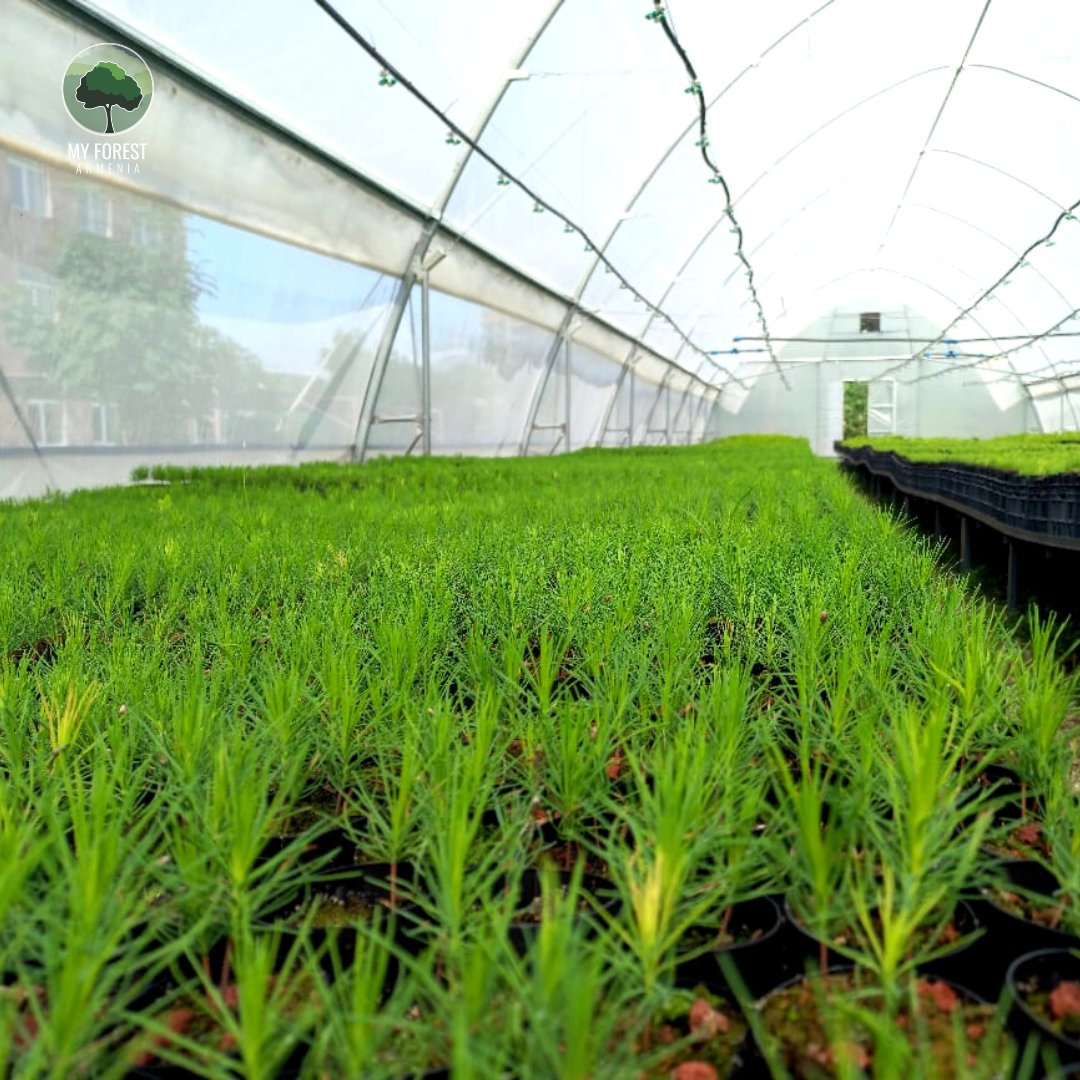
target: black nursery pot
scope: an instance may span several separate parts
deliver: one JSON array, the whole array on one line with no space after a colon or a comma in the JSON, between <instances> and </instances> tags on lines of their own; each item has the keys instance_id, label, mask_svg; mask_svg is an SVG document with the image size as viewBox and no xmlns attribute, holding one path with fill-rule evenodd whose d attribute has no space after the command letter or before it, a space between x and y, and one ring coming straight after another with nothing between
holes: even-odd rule
<instances>
[{"instance_id":1,"label":"black nursery pot","mask_svg":"<svg viewBox=\"0 0 1080 1080\"><path fill-rule=\"evenodd\" d=\"M982 939L975 942L962 941L933 959L917 966L917 972L921 975L960 982L965 989L981 997L987 997L976 950ZM793 912L789 901L785 898L784 913L794 932L792 936L800 941L802 948L797 965L801 970L809 961L816 965L821 957L820 942ZM980 929L981 922L971 905L961 900L955 907L951 921L963 939ZM831 948L826 948L825 960L830 971L852 967L852 959Z\"/></svg>"},{"instance_id":2,"label":"black nursery pot","mask_svg":"<svg viewBox=\"0 0 1080 1080\"><path fill-rule=\"evenodd\" d=\"M984 766L975 779L975 782L962 793L960 799L961 805L973 804L984 795L993 802L993 824L998 827L1008 827L1022 822L1041 818L1044 812L1043 800L1013 769L999 765ZM962 832L974 823L977 814L973 808L972 813L963 819L958 831Z\"/></svg>"},{"instance_id":3,"label":"black nursery pot","mask_svg":"<svg viewBox=\"0 0 1080 1080\"><path fill-rule=\"evenodd\" d=\"M349 876L309 886L300 902L274 913L262 925L282 932L278 956L283 960L300 928L286 921L293 918L299 925L309 904L315 902L342 908L342 922L328 925L310 925L307 937L312 946L322 950L321 965L328 978L335 974L335 954L341 970L347 970L354 960L358 936L357 925L379 912L382 916L382 927L386 929L391 915L396 916L393 941L403 950L414 955L420 951L424 943L417 904L398 896L391 905L391 864L367 864L356 867ZM393 868L394 892L402 888L409 892L416 876L411 863L399 863ZM383 993L387 996L396 981L398 965L392 954L389 959Z\"/></svg>"},{"instance_id":4,"label":"black nursery pot","mask_svg":"<svg viewBox=\"0 0 1080 1080\"><path fill-rule=\"evenodd\" d=\"M1064 982L1080 983L1080 959L1070 951L1059 949L1043 949L1021 956L1012 963L1007 972L1006 985L1011 1001L1010 1024L1020 1036L1035 1034L1056 1053L1058 1059L1062 1064L1080 1063L1080 1034L1066 1034L1055 1031L1049 1018L1036 1009L1031 999L1037 995L1049 994Z\"/></svg>"},{"instance_id":5,"label":"black nursery pot","mask_svg":"<svg viewBox=\"0 0 1080 1080\"><path fill-rule=\"evenodd\" d=\"M701 984L726 997L732 993L719 962L722 956L730 957L750 995L756 999L778 986L789 975L783 963L784 942L780 932L785 918L773 897L763 896L733 904L728 922L728 933L736 939L733 943L677 962L675 977L678 986L691 987ZM712 936L717 934L718 926L698 926L690 929Z\"/></svg>"},{"instance_id":6,"label":"black nursery pot","mask_svg":"<svg viewBox=\"0 0 1080 1080\"><path fill-rule=\"evenodd\" d=\"M770 1080L772 1073L767 1064L766 1059L751 1029L747 1034L737 1054L738 1065L729 1075L728 1080ZM969 1003L983 1005L987 1004L984 998L964 983L932 976L926 976L945 983L960 997ZM799 974L785 980L771 989L765 997L792 988L811 976ZM850 974L854 969L849 961L829 971L829 977ZM760 1010L764 1004L764 999L755 1006Z\"/></svg>"},{"instance_id":7,"label":"black nursery pot","mask_svg":"<svg viewBox=\"0 0 1080 1080\"><path fill-rule=\"evenodd\" d=\"M1009 965L1020 956L1037 950L1074 948L1080 946L1080 940L1066 932L1035 923L1007 909L988 892L981 899L972 899L971 904L987 931L987 948L982 952L984 986L987 997L996 998L1004 984ZM1004 860L999 863L1007 888L1051 899L1060 889L1060 882L1047 868L1032 860Z\"/></svg>"},{"instance_id":8,"label":"black nursery pot","mask_svg":"<svg viewBox=\"0 0 1080 1080\"><path fill-rule=\"evenodd\" d=\"M316 836L302 846L295 849L294 856L297 862L303 865L321 860L319 873L329 873L357 869L355 844L343 829L336 828ZM263 865L296 843L296 836L283 835L271 838L264 846L256 860L256 865Z\"/></svg>"},{"instance_id":9,"label":"black nursery pot","mask_svg":"<svg viewBox=\"0 0 1080 1080\"><path fill-rule=\"evenodd\" d=\"M542 875L538 870L528 869L523 872L517 884L517 909L509 927L510 940L518 952L523 954L534 939L540 924L541 913L539 908L542 898ZM595 904L613 916L621 906L615 887L610 881L584 873L581 878L579 895L584 902L582 916L588 915ZM572 872L558 871L556 877L559 887L566 890L574 877ZM504 880L495 885L496 894L505 890L510 886Z\"/></svg>"}]
</instances>

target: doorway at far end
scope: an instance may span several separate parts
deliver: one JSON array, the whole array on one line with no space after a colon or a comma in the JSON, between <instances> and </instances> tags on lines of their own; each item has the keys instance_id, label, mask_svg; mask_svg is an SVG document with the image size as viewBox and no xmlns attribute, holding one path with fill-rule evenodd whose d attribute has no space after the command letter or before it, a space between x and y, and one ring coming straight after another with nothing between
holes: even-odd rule
<instances>
[{"instance_id":1,"label":"doorway at far end","mask_svg":"<svg viewBox=\"0 0 1080 1080\"><path fill-rule=\"evenodd\" d=\"M869 383L864 381L853 381L845 380L843 384L843 440L868 436Z\"/></svg>"}]
</instances>

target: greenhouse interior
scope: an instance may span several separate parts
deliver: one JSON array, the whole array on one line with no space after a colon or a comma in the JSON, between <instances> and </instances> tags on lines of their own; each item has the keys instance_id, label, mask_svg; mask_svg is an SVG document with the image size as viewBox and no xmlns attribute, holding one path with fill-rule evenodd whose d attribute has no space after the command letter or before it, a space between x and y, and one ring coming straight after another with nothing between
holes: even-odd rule
<instances>
[{"instance_id":1,"label":"greenhouse interior","mask_svg":"<svg viewBox=\"0 0 1080 1080\"><path fill-rule=\"evenodd\" d=\"M1020 1080L1080 1076L1080 145L1080 6L1070 0L779 0L737 7L712 0L224 0L0 0L0 622L0 1068L14 1080L369 1080L696 1080L855 1077Z\"/></svg>"}]
</instances>

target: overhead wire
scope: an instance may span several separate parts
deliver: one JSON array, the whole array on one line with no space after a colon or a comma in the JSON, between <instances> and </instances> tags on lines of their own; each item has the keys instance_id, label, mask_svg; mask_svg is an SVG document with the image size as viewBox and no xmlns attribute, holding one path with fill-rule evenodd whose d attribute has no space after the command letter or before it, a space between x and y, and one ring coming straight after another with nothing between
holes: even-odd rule
<instances>
[{"instance_id":1,"label":"overhead wire","mask_svg":"<svg viewBox=\"0 0 1080 1080\"><path fill-rule=\"evenodd\" d=\"M735 214L730 188L726 179L712 158L708 130L708 111L701 82L692 61L677 35L665 8L664 0L653 0L654 8L646 17L661 27L670 43L680 58L690 79L686 92L695 96L699 113L698 127L699 133L697 144L704 162L711 172L710 182L721 186L725 202L725 215L731 223L731 229L736 238L735 256L744 267L752 303L755 309L770 360L776 368L786 389L792 388L779 365L772 346L768 322L756 286L753 268L745 250L745 240L742 228Z\"/></svg>"},{"instance_id":2,"label":"overhead wire","mask_svg":"<svg viewBox=\"0 0 1080 1080\"><path fill-rule=\"evenodd\" d=\"M595 252L597 260L633 297L658 319L666 323L687 348L704 358L729 379L742 383L735 374L693 341L674 319L646 297L618 270L599 245L584 229L498 161L494 156L475 141L379 50L327 0L313 0L380 68L380 83L386 87L398 85L410 94L447 127L447 142L467 144L472 152L496 170L501 186L512 185L533 201L534 213L548 212L564 225L564 231L578 233L588 249Z\"/></svg>"},{"instance_id":3,"label":"overhead wire","mask_svg":"<svg viewBox=\"0 0 1080 1080\"><path fill-rule=\"evenodd\" d=\"M989 354L981 354L969 363L957 364L948 370L952 371L978 367L993 360L1010 356L1042 341L1057 337L1077 336L1075 332L1060 334L1054 333L1063 325L1080 315L1080 309L1074 309L1047 330L1039 334L1027 336L1021 344ZM939 377L948 372L935 372L937 373L922 375L910 381L913 383L920 382ZM1035 371L1042 371L1055 366L1055 362L1052 361Z\"/></svg>"}]
</instances>

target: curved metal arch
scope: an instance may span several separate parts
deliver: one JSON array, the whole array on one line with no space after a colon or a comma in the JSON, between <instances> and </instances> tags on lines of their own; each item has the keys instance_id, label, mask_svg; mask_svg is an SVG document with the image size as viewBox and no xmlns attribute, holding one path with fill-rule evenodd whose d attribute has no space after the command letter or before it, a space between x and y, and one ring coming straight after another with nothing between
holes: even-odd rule
<instances>
[{"instance_id":1,"label":"curved metal arch","mask_svg":"<svg viewBox=\"0 0 1080 1080\"><path fill-rule=\"evenodd\" d=\"M888 94L926 76L950 70L948 65L938 65L912 74L876 91L826 120L807 135L793 144L777 159L747 186L733 202L734 206L746 198L759 184L788 158L832 126L863 107Z\"/></svg>"},{"instance_id":2,"label":"curved metal arch","mask_svg":"<svg viewBox=\"0 0 1080 1080\"><path fill-rule=\"evenodd\" d=\"M623 213L616 221L598 249L591 265L585 271L574 294L574 311L570 312L563 326L567 326L579 307L585 292L602 263L602 256L607 253L626 217L634 208L663 167L682 143L697 127L699 121L696 117L680 131L650 170L624 207ZM707 109L711 108L732 90L745 76L758 67L765 58L802 27L807 25L821 12L837 1L825 0L816 9L792 26L773 42L752 62L739 71L709 103ZM547 381L546 372L530 406L530 414L534 414ZM737 376L723 365L710 358L715 367L744 388L748 389ZM644 339L656 317L650 310L649 318L638 337ZM655 308L660 309L664 303L661 297ZM560 336L566 331L561 328ZM527 431L523 441L527 441Z\"/></svg>"},{"instance_id":3,"label":"curved metal arch","mask_svg":"<svg viewBox=\"0 0 1080 1080\"><path fill-rule=\"evenodd\" d=\"M831 117L786 150L731 202L732 207L737 206L759 184L788 158L834 124L871 102L922 77L949 70L947 64L916 72L878 90ZM728 216L726 209L705 232L688 257L681 265L658 301L657 307L661 307L679 278ZM669 149L658 163L632 201L628 211L644 193L682 140L693 128L692 124ZM710 111L723 94L734 85L734 81L708 105ZM723 282L727 286L739 271L737 265ZM605 247L613 240L618 224ZM753 251L760 250L760 243ZM799 25L809 21L810 16ZM651 320L642 335L646 333Z\"/></svg>"},{"instance_id":4,"label":"curved metal arch","mask_svg":"<svg viewBox=\"0 0 1080 1080\"><path fill-rule=\"evenodd\" d=\"M364 458L374 415L392 350L409 297L418 278L422 263L437 232L436 222L440 221L473 155L473 146L469 144L455 165L432 216L432 222L423 228L401 273L401 280L379 344L365 390L353 440L354 454L358 446L360 460ZM513 62L515 69L522 66L564 4L565 0L552 0L551 6L533 34L528 37ZM506 77L488 106L481 114L473 135L473 144L480 140L509 89L511 80Z\"/></svg>"},{"instance_id":5,"label":"curved metal arch","mask_svg":"<svg viewBox=\"0 0 1080 1080\"><path fill-rule=\"evenodd\" d=\"M982 159L955 151L940 149L930 149L928 153L959 157L975 165L991 170L1024 187L1028 188L1048 201L1059 211L1068 209L1051 196L1028 182ZM823 191L798 211L785 220L785 224L793 220L808 207L838 188L858 177L875 171L878 166L869 166L857 170ZM771 232L766 240L762 240L753 250L754 255L762 249L767 241L778 235L781 226ZM713 228L722 223L722 217L714 224ZM725 280L725 285L733 275L734 271Z\"/></svg>"},{"instance_id":6,"label":"curved metal arch","mask_svg":"<svg viewBox=\"0 0 1080 1080\"><path fill-rule=\"evenodd\" d=\"M1016 78L1033 84L1061 95L1075 102L1080 104L1080 97L1067 91L1062 88L1016 71L1012 69L990 64L970 64L967 68L992 71Z\"/></svg>"},{"instance_id":7,"label":"curved metal arch","mask_svg":"<svg viewBox=\"0 0 1080 1080\"><path fill-rule=\"evenodd\" d=\"M922 146L918 153L888 226L878 248L879 255L887 244L900 211L914 183L927 151L949 104L992 3L992 0L984 0L974 28L944 96L935 114Z\"/></svg>"},{"instance_id":8,"label":"curved metal arch","mask_svg":"<svg viewBox=\"0 0 1080 1080\"><path fill-rule=\"evenodd\" d=\"M1057 209L1062 210L1067 209L1059 201L1035 185L999 167L968 154L958 151L941 148L932 148L926 153L960 158L989 169L1026 188L1043 198Z\"/></svg>"},{"instance_id":9,"label":"curved metal arch","mask_svg":"<svg viewBox=\"0 0 1080 1080\"><path fill-rule=\"evenodd\" d=\"M878 91L826 121L817 129L791 147L747 186L733 202L737 206L759 184L789 157L819 134L854 111L878 98L915 80L931 73L949 70L947 64L910 75ZM1000 168L982 160L956 151L926 148L920 156L930 153L948 154L959 157L998 173L1013 181L1026 187L1048 200L1059 210L1065 209L1057 200L1034 185ZM781 226L752 249L752 254L756 254L768 240L777 234ZM724 214L709 229L709 235L724 221ZM724 285L728 285L737 272L737 266L724 280ZM1027 78L1007 69L993 69L1022 78ZM1074 97L1048 84L1038 84L1057 91L1069 97ZM854 174L858 176L877 167L873 166ZM823 197L834 189L830 189L815 198L812 202ZM807 203L799 210L800 214L812 203ZM991 65L971 65L990 68ZM841 183L848 182L846 177ZM786 220L791 221L795 215ZM891 229L891 223L887 234Z\"/></svg>"},{"instance_id":10,"label":"curved metal arch","mask_svg":"<svg viewBox=\"0 0 1080 1080\"><path fill-rule=\"evenodd\" d=\"M751 250L751 254L757 254L770 242L782 233L785 228L817 203L828 197L847 184L864 175L882 170L886 161L891 158L906 155L907 151L901 150L879 156L874 164L861 167L848 173L839 180L822 189L793 213L783 220Z\"/></svg>"},{"instance_id":11,"label":"curved metal arch","mask_svg":"<svg viewBox=\"0 0 1080 1080\"><path fill-rule=\"evenodd\" d=\"M1019 258L1021 253L1016 251L1007 243L988 230L984 229L962 217L924 203L908 204L908 209L919 209L940 215L956 222L986 237L1005 249L1014 259ZM1072 310L1073 304L1050 278L1041 269L1029 263L1028 268L1044 281L1048 287L1052 291Z\"/></svg>"}]
</instances>

